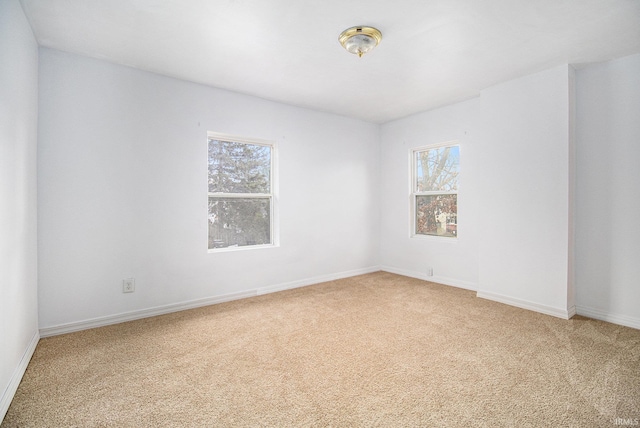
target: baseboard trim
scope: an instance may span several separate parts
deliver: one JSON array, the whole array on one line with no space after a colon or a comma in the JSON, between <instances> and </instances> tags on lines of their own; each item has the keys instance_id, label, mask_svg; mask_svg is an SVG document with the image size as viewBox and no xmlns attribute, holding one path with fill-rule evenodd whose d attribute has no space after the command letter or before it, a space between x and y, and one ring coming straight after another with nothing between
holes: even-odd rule
<instances>
[{"instance_id":1,"label":"baseboard trim","mask_svg":"<svg viewBox=\"0 0 640 428\"><path fill-rule=\"evenodd\" d=\"M608 322L622 326L640 329L640 319L638 318L621 315L613 314L597 309L579 305L576 308L576 313L582 316Z\"/></svg>"},{"instance_id":2,"label":"baseboard trim","mask_svg":"<svg viewBox=\"0 0 640 428\"><path fill-rule=\"evenodd\" d=\"M159 306L141 310L127 312L114 315L99 317L81 321L62 324L50 327L40 328L40 337L48 337L110 325L151 317L195 308L255 296L256 294L255 290L250 290L245 292L232 293L184 302Z\"/></svg>"},{"instance_id":3,"label":"baseboard trim","mask_svg":"<svg viewBox=\"0 0 640 428\"><path fill-rule=\"evenodd\" d=\"M387 272L410 277L436 283L455 287L473 291L477 291L477 284L472 282L465 281L439 276L429 276L424 273L387 266L381 266L380 270Z\"/></svg>"},{"instance_id":4,"label":"baseboard trim","mask_svg":"<svg viewBox=\"0 0 640 428\"><path fill-rule=\"evenodd\" d=\"M259 295L292 289L325 282L332 281L375 272L382 270L379 266L373 266L367 268L345 271L333 274L317 276L302 280L294 281L282 284L258 288L256 290L257 295Z\"/></svg>"},{"instance_id":5,"label":"baseboard trim","mask_svg":"<svg viewBox=\"0 0 640 428\"><path fill-rule=\"evenodd\" d=\"M556 317L564 319L569 319L574 315L575 311L570 309L564 310L564 309L552 307L529 301L506 296L500 294L483 291L477 291L477 297L529 310Z\"/></svg>"},{"instance_id":6,"label":"baseboard trim","mask_svg":"<svg viewBox=\"0 0 640 428\"><path fill-rule=\"evenodd\" d=\"M31 339L26 349L7 386L0 399L0 424L1 424L17 391L19 385L23 377L29 363L34 353L40 338L39 334L37 331Z\"/></svg>"},{"instance_id":7,"label":"baseboard trim","mask_svg":"<svg viewBox=\"0 0 640 428\"><path fill-rule=\"evenodd\" d=\"M84 330L136 320L215 304L291 289L334 280L379 271L379 266L365 268L318 276L302 280L252 289L240 292L215 296L178 303L165 305L107 316L53 326L40 329L40 337L49 337Z\"/></svg>"}]
</instances>

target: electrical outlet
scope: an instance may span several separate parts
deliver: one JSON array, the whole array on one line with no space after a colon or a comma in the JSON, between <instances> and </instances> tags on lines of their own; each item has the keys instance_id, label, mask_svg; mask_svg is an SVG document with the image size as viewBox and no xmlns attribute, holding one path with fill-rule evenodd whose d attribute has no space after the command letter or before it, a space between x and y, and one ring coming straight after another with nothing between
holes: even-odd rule
<instances>
[{"instance_id":1,"label":"electrical outlet","mask_svg":"<svg viewBox=\"0 0 640 428\"><path fill-rule=\"evenodd\" d=\"M426 275L429 276L433 276L433 268L431 267L427 267L426 271Z\"/></svg>"},{"instance_id":2,"label":"electrical outlet","mask_svg":"<svg viewBox=\"0 0 640 428\"><path fill-rule=\"evenodd\" d=\"M133 278L123 279L123 293L133 293L135 290L135 279Z\"/></svg>"}]
</instances>

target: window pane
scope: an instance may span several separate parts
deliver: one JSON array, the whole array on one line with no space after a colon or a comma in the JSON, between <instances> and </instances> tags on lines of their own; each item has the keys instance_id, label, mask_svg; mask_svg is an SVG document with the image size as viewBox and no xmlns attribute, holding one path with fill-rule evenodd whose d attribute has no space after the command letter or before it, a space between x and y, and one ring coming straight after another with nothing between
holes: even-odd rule
<instances>
[{"instance_id":1,"label":"window pane","mask_svg":"<svg viewBox=\"0 0 640 428\"><path fill-rule=\"evenodd\" d=\"M209 172L208 191L212 193L218 192L229 193L271 193L270 177L271 173L271 147L262 145L218 140L209 137L208 144L208 168Z\"/></svg>"},{"instance_id":2,"label":"window pane","mask_svg":"<svg viewBox=\"0 0 640 428\"><path fill-rule=\"evenodd\" d=\"M459 171L459 146L449 146L420 151L416 152L416 192L439 191L457 191L457 179Z\"/></svg>"},{"instance_id":3,"label":"window pane","mask_svg":"<svg viewBox=\"0 0 640 428\"><path fill-rule=\"evenodd\" d=\"M209 197L209 249L240 246L271 244L270 227L270 198L227 198Z\"/></svg>"},{"instance_id":4,"label":"window pane","mask_svg":"<svg viewBox=\"0 0 640 428\"><path fill-rule=\"evenodd\" d=\"M416 228L415 234L446 236L452 237L457 236L457 195L452 194L446 195L420 195L416 196L416 218L415 220Z\"/></svg>"}]
</instances>

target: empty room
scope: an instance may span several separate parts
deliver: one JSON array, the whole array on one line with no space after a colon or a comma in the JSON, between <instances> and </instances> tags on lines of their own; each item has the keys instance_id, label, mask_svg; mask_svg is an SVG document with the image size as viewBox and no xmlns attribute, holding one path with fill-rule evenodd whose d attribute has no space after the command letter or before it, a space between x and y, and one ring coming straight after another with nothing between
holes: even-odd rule
<instances>
[{"instance_id":1,"label":"empty room","mask_svg":"<svg viewBox=\"0 0 640 428\"><path fill-rule=\"evenodd\" d=\"M640 148L640 2L635 0L435 1L133 0L0 0L0 423L2 427L421 426L640 426Z\"/></svg>"}]
</instances>

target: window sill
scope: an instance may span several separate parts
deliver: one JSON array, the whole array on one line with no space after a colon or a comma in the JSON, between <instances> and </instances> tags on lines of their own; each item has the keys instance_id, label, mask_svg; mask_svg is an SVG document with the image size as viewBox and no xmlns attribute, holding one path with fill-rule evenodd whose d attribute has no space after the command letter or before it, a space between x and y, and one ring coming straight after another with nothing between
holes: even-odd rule
<instances>
[{"instance_id":1,"label":"window sill","mask_svg":"<svg viewBox=\"0 0 640 428\"><path fill-rule=\"evenodd\" d=\"M279 244L264 244L266 245L261 245L239 246L226 247L220 248L208 249L207 253L216 253L233 252L237 252L253 250L257 250L275 248L279 247Z\"/></svg>"},{"instance_id":2,"label":"window sill","mask_svg":"<svg viewBox=\"0 0 640 428\"><path fill-rule=\"evenodd\" d=\"M458 242L458 236L443 236L429 235L411 234L409 238L426 241L438 242L441 243L454 244Z\"/></svg>"}]
</instances>

